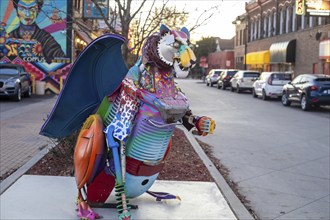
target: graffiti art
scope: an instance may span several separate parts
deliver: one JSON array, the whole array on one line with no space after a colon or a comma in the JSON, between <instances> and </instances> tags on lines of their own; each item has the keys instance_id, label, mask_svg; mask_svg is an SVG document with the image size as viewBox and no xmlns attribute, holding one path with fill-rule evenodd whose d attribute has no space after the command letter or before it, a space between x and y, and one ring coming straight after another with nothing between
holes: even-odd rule
<instances>
[{"instance_id":1,"label":"graffiti art","mask_svg":"<svg viewBox=\"0 0 330 220\"><path fill-rule=\"evenodd\" d=\"M59 79L67 74L71 61L67 46L67 0L58 1L50 0L1 0L0 5L0 62L7 62L23 64L28 72L37 80L42 80L47 82L50 90L56 93L59 91Z\"/></svg>"}]
</instances>

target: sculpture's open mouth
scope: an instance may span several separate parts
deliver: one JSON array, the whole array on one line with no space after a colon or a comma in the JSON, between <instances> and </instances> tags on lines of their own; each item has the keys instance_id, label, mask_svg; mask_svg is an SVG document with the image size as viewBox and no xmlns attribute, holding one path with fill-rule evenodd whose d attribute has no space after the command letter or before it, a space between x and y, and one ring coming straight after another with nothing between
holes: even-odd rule
<instances>
[{"instance_id":1,"label":"sculpture's open mouth","mask_svg":"<svg viewBox=\"0 0 330 220\"><path fill-rule=\"evenodd\" d=\"M186 78L188 76L189 72L189 69L191 69L187 67L183 67L180 62L176 61L175 60L173 66L177 77L180 78Z\"/></svg>"}]
</instances>

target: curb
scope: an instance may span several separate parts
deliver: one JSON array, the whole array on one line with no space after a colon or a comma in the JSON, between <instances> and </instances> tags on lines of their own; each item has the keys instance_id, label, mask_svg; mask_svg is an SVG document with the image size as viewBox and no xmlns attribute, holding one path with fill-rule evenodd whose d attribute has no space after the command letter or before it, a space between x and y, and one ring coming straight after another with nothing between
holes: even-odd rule
<instances>
[{"instance_id":1,"label":"curb","mask_svg":"<svg viewBox=\"0 0 330 220\"><path fill-rule=\"evenodd\" d=\"M249 212L236 195L227 183L223 176L220 173L213 163L205 153L193 135L193 134L188 131L188 130L181 126L177 126L177 128L178 128L184 132L187 138L193 147L195 151L199 156L210 173L219 189L222 193L226 199L229 205L237 218L237 219L246 220L255 220L255 219Z\"/></svg>"},{"instance_id":2,"label":"curb","mask_svg":"<svg viewBox=\"0 0 330 220\"><path fill-rule=\"evenodd\" d=\"M14 183L23 175L40 160L47 154L52 147L47 147L40 151L34 156L26 163L5 179L0 183L0 195L3 193Z\"/></svg>"}]
</instances>

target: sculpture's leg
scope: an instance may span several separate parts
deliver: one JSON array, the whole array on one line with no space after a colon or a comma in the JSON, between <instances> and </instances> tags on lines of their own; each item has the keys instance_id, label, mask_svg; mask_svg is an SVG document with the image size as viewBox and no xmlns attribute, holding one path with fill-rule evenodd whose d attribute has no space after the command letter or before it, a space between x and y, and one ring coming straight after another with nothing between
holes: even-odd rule
<instances>
[{"instance_id":1,"label":"sculpture's leg","mask_svg":"<svg viewBox=\"0 0 330 220\"><path fill-rule=\"evenodd\" d=\"M82 194L81 193L81 189L78 190L77 207L77 215L80 219L87 220L92 220L100 218L100 217L97 213L92 210L88 204L83 198Z\"/></svg>"},{"instance_id":2,"label":"sculpture's leg","mask_svg":"<svg viewBox=\"0 0 330 220\"><path fill-rule=\"evenodd\" d=\"M107 142L108 147L112 150L113 157L115 169L116 184L115 186L117 205L117 209L119 213L118 218L120 220L128 220L132 219L131 214L129 210L130 209L129 205L128 200L126 197L125 186L125 184L123 180L124 173L122 173L121 161L122 155L120 159L119 154L119 146L118 142L115 141L113 137L113 128L108 126L106 130L105 130Z\"/></svg>"}]
</instances>

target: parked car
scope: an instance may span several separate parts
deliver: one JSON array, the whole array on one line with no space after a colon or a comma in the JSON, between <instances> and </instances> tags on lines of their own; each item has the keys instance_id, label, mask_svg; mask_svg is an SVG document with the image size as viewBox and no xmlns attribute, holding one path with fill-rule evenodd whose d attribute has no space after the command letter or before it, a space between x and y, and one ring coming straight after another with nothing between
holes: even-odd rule
<instances>
[{"instance_id":1,"label":"parked car","mask_svg":"<svg viewBox=\"0 0 330 220\"><path fill-rule=\"evenodd\" d=\"M260 75L259 71L251 70L240 70L234 75L230 81L230 87L232 92L236 90L237 93L239 93L244 90L250 90L252 93L253 87L253 83L258 79Z\"/></svg>"},{"instance_id":2,"label":"parked car","mask_svg":"<svg viewBox=\"0 0 330 220\"><path fill-rule=\"evenodd\" d=\"M239 71L236 69L227 69L223 71L222 72L217 79L217 87L218 89L222 88L222 90L224 90L228 87L230 86L230 82L231 78Z\"/></svg>"},{"instance_id":3,"label":"parked car","mask_svg":"<svg viewBox=\"0 0 330 220\"><path fill-rule=\"evenodd\" d=\"M224 69L212 69L206 77L206 84L207 86L211 86L211 87L215 84L217 83L217 79L220 74L223 70Z\"/></svg>"},{"instance_id":4,"label":"parked car","mask_svg":"<svg viewBox=\"0 0 330 220\"><path fill-rule=\"evenodd\" d=\"M296 102L300 103L301 109L305 111L309 110L313 106L330 105L330 76L326 75L318 74L301 74L296 77L292 82L290 82L283 86L282 95L282 104L285 106L289 106L292 102Z\"/></svg>"},{"instance_id":5,"label":"parked car","mask_svg":"<svg viewBox=\"0 0 330 220\"><path fill-rule=\"evenodd\" d=\"M15 64L7 64L1 63L0 66L0 96L5 96L10 97L17 101L20 101L23 95L27 97L30 97L32 93L32 82L29 74L28 74L23 66Z\"/></svg>"},{"instance_id":6,"label":"parked car","mask_svg":"<svg viewBox=\"0 0 330 220\"><path fill-rule=\"evenodd\" d=\"M256 80L253 84L253 88L252 93L253 97L256 97L261 96L263 100L267 100L269 98L277 98L282 96L282 92L283 86L292 80L292 73L290 72L262 72L258 80Z\"/></svg>"}]
</instances>

